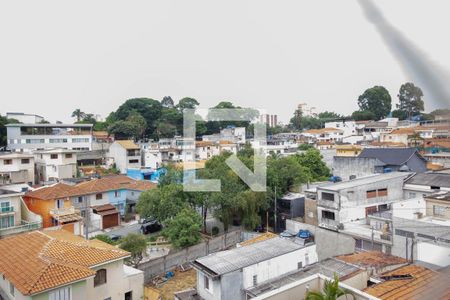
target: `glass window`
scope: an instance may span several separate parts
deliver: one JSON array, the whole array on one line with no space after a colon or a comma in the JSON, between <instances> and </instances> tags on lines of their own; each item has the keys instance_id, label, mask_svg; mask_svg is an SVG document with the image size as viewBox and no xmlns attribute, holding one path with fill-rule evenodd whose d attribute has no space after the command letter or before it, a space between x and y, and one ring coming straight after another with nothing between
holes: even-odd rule
<instances>
[{"instance_id":1,"label":"glass window","mask_svg":"<svg viewBox=\"0 0 450 300\"><path fill-rule=\"evenodd\" d=\"M106 284L107 280L107 273L106 269L101 269L97 271L95 276L94 279L94 287L104 284Z\"/></svg>"},{"instance_id":2,"label":"glass window","mask_svg":"<svg viewBox=\"0 0 450 300\"><path fill-rule=\"evenodd\" d=\"M257 284L257 275L253 275L253 281L252 279L253 283L253 286L256 286Z\"/></svg>"},{"instance_id":3,"label":"glass window","mask_svg":"<svg viewBox=\"0 0 450 300\"><path fill-rule=\"evenodd\" d=\"M69 154L65 154L65 158L68 159L72 158L72 154L70 152Z\"/></svg>"},{"instance_id":4,"label":"glass window","mask_svg":"<svg viewBox=\"0 0 450 300\"><path fill-rule=\"evenodd\" d=\"M323 192L321 193L322 195L322 199L325 200L334 201L335 199L335 195L332 193Z\"/></svg>"},{"instance_id":5,"label":"glass window","mask_svg":"<svg viewBox=\"0 0 450 300\"><path fill-rule=\"evenodd\" d=\"M322 213L322 218L333 220L335 220L335 216L334 212L327 211L323 210Z\"/></svg>"},{"instance_id":6,"label":"glass window","mask_svg":"<svg viewBox=\"0 0 450 300\"><path fill-rule=\"evenodd\" d=\"M12 216L6 216L0 217L0 228L7 228L15 226L14 221L14 216L10 215Z\"/></svg>"},{"instance_id":7,"label":"glass window","mask_svg":"<svg viewBox=\"0 0 450 300\"><path fill-rule=\"evenodd\" d=\"M5 159L4 161L4 165L11 165L12 164L12 160L10 159Z\"/></svg>"},{"instance_id":8,"label":"glass window","mask_svg":"<svg viewBox=\"0 0 450 300\"><path fill-rule=\"evenodd\" d=\"M30 163L30 159L21 159L21 164L29 164Z\"/></svg>"},{"instance_id":9,"label":"glass window","mask_svg":"<svg viewBox=\"0 0 450 300\"><path fill-rule=\"evenodd\" d=\"M50 157L52 159L58 159L58 154L51 154Z\"/></svg>"},{"instance_id":10,"label":"glass window","mask_svg":"<svg viewBox=\"0 0 450 300\"><path fill-rule=\"evenodd\" d=\"M433 214L437 216L444 216L445 214L446 208L445 206L433 205Z\"/></svg>"},{"instance_id":11,"label":"glass window","mask_svg":"<svg viewBox=\"0 0 450 300\"><path fill-rule=\"evenodd\" d=\"M98 193L97 195L96 193L96 200L101 200L102 198L102 193Z\"/></svg>"},{"instance_id":12,"label":"glass window","mask_svg":"<svg viewBox=\"0 0 450 300\"><path fill-rule=\"evenodd\" d=\"M204 287L206 290L210 290L210 285L209 278L206 276L204 276Z\"/></svg>"},{"instance_id":13,"label":"glass window","mask_svg":"<svg viewBox=\"0 0 450 300\"><path fill-rule=\"evenodd\" d=\"M71 300L71 287L66 287L62 288L49 292L49 300Z\"/></svg>"}]
</instances>

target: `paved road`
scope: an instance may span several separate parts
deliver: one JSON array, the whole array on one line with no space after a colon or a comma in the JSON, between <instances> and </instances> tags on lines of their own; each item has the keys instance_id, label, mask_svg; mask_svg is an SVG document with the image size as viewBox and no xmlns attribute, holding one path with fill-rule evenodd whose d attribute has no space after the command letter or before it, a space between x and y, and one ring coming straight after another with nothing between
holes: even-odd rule
<instances>
[{"instance_id":1,"label":"paved road","mask_svg":"<svg viewBox=\"0 0 450 300\"><path fill-rule=\"evenodd\" d=\"M140 233L140 230L141 224L135 223L133 224L128 224L122 227L114 229L106 233L106 235L110 236L114 234L115 235L121 236L123 237L129 234L130 233Z\"/></svg>"}]
</instances>

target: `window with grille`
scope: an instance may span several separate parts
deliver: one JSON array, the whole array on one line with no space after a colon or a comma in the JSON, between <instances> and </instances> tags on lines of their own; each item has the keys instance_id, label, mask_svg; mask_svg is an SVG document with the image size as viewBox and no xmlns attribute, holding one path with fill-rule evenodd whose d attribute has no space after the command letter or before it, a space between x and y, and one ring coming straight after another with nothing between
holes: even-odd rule
<instances>
[{"instance_id":1,"label":"window with grille","mask_svg":"<svg viewBox=\"0 0 450 300\"><path fill-rule=\"evenodd\" d=\"M104 284L106 284L107 280L107 273L106 269L101 269L97 271L95 276L94 279L94 287Z\"/></svg>"}]
</instances>

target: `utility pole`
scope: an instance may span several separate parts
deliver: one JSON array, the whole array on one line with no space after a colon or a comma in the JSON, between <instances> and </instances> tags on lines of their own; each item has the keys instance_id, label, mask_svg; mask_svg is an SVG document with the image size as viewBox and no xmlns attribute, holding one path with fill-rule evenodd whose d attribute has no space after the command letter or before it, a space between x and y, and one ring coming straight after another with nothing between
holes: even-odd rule
<instances>
[{"instance_id":1,"label":"utility pole","mask_svg":"<svg viewBox=\"0 0 450 300\"><path fill-rule=\"evenodd\" d=\"M371 226L371 248L372 252L374 248L374 228L375 227Z\"/></svg>"},{"instance_id":2,"label":"utility pole","mask_svg":"<svg viewBox=\"0 0 450 300\"><path fill-rule=\"evenodd\" d=\"M83 199L85 203L85 214L84 218L85 230L85 237L87 241L89 238L89 231L90 213L88 203L88 199L86 198L84 199Z\"/></svg>"},{"instance_id":3,"label":"utility pole","mask_svg":"<svg viewBox=\"0 0 450 300\"><path fill-rule=\"evenodd\" d=\"M276 234L277 232L277 200L276 189L276 185L274 191L275 189L274 202L274 230Z\"/></svg>"}]
</instances>

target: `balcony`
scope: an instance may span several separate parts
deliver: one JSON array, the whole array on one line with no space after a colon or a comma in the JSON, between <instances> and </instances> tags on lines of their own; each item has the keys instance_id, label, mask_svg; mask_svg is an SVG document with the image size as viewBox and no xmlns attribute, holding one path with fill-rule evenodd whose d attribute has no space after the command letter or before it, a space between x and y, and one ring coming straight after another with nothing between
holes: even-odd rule
<instances>
[{"instance_id":1,"label":"balcony","mask_svg":"<svg viewBox=\"0 0 450 300\"><path fill-rule=\"evenodd\" d=\"M26 232L36 230L42 227L42 223L40 222L31 222L23 221L22 220L21 225L9 227L7 228L1 228L0 231L0 237L4 237L7 236Z\"/></svg>"},{"instance_id":2,"label":"balcony","mask_svg":"<svg viewBox=\"0 0 450 300\"><path fill-rule=\"evenodd\" d=\"M73 207L64 208L50 209L50 214L54 220L58 221L61 224L79 221L82 219L80 212L80 210L76 209L72 206Z\"/></svg>"},{"instance_id":3,"label":"balcony","mask_svg":"<svg viewBox=\"0 0 450 300\"><path fill-rule=\"evenodd\" d=\"M1 207L0 210L0 214L3 214L10 213L14 212L14 207L10 206L11 207Z\"/></svg>"}]
</instances>

